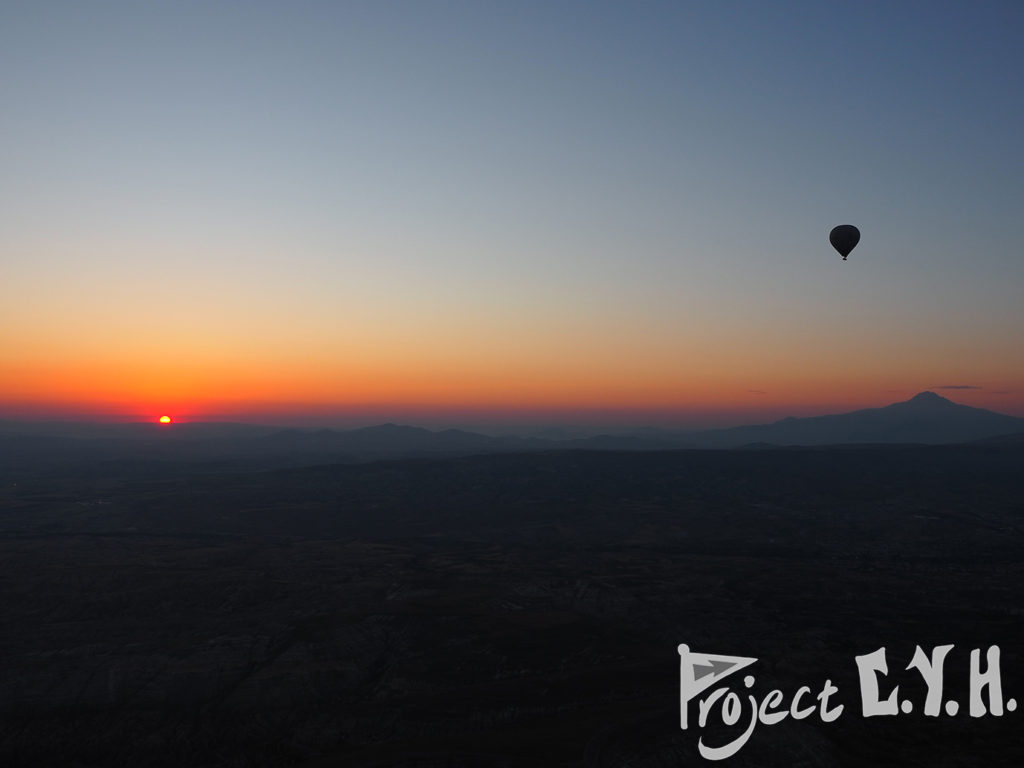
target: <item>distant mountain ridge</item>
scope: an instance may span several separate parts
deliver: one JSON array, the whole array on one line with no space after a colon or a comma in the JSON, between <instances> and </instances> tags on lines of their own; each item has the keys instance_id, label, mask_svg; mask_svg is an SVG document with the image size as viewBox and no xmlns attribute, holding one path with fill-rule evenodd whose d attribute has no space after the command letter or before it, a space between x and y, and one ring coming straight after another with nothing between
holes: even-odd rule
<instances>
[{"instance_id":1,"label":"distant mountain ridge","mask_svg":"<svg viewBox=\"0 0 1024 768\"><path fill-rule=\"evenodd\" d=\"M797 445L808 446L842 444L886 443L940 444L968 442L1001 436L1024 431L1024 419L955 403L931 391L924 391L905 401L878 408L863 409L842 414L800 418L789 417L773 423L707 431L691 435L693 441L704 447L737 447L756 443L782 446Z\"/></svg>"},{"instance_id":2,"label":"distant mountain ridge","mask_svg":"<svg viewBox=\"0 0 1024 768\"><path fill-rule=\"evenodd\" d=\"M1024 419L958 404L931 392L922 392L909 400L882 407L825 416L783 419L769 424L677 433L643 428L632 434L605 434L583 438L492 436L456 429L438 431L390 423L350 430L318 429L290 429L240 424L188 423L165 425L132 423L128 424L19 423L0 421L0 463L12 466L44 462L70 462L139 459L166 461L235 461L261 467L401 458L563 450L646 451L695 448L765 450L782 447L860 444L937 444L979 442L995 445L1019 442L1024 434Z\"/></svg>"}]
</instances>

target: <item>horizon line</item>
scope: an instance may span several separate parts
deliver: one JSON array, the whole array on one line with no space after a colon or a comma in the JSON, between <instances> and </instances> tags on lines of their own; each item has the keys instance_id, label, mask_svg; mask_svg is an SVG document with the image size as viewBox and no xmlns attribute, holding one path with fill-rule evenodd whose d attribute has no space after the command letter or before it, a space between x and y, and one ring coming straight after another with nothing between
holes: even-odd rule
<instances>
[{"instance_id":1,"label":"horizon line","mask_svg":"<svg viewBox=\"0 0 1024 768\"><path fill-rule=\"evenodd\" d=\"M390 409L393 414L372 413L376 408L360 407L337 411L308 410L300 411L280 407L261 413L248 409L234 413L191 413L176 414L171 410L148 413L127 413L57 410L52 412L12 413L0 406L0 422L25 424L152 425L167 428L185 424L230 425L301 430L316 429L355 430L389 425L424 429L430 431L488 429L656 429L680 431L694 431L773 423L788 418L811 418L873 409L910 401L922 395L929 394L951 403L1016 418L1024 418L1022 414L969 405L955 401L934 391L937 387L920 391L903 400L888 401L873 405L831 406L779 406L767 409L748 407L731 409L691 407L685 410L607 408L551 409L486 409L482 408L430 409L425 413L404 413L399 415L393 412L415 410L410 408ZM802 414L773 415L757 420L756 411L784 409L810 411ZM170 423L159 424L162 417L170 417ZM685 425L681 418L692 422ZM962 393L967 388L956 387Z\"/></svg>"}]
</instances>

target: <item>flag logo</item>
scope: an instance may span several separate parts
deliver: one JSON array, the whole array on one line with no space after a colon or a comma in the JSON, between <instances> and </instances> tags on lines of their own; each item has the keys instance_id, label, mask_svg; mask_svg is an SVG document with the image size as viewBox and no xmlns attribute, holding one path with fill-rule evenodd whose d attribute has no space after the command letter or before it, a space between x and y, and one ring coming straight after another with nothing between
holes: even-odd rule
<instances>
[{"instance_id":1,"label":"flag logo","mask_svg":"<svg viewBox=\"0 0 1024 768\"><path fill-rule=\"evenodd\" d=\"M688 702L729 675L755 663L756 658L692 652L686 644L680 644L677 649L680 657L680 723L682 730L687 728L687 719Z\"/></svg>"}]
</instances>

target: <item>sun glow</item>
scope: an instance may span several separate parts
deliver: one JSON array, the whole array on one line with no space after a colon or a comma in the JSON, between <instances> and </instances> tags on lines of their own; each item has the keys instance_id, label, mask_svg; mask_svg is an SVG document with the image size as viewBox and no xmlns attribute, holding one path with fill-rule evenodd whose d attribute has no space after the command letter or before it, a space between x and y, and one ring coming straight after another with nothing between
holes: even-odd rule
<instances>
[{"instance_id":1,"label":"sun glow","mask_svg":"<svg viewBox=\"0 0 1024 768\"><path fill-rule=\"evenodd\" d=\"M171 419L169 416L165 415L159 418L159 423L163 424L167 424L171 423Z\"/></svg>"}]
</instances>

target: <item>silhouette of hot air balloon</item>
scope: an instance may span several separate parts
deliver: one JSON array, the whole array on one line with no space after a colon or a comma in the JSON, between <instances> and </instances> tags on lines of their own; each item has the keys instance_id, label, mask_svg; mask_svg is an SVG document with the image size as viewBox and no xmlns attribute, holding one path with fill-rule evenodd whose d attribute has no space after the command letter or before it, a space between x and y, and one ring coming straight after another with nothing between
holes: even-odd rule
<instances>
[{"instance_id":1,"label":"silhouette of hot air balloon","mask_svg":"<svg viewBox=\"0 0 1024 768\"><path fill-rule=\"evenodd\" d=\"M845 261L849 253L853 250L860 240L860 233L856 226L850 225L840 225L832 229L829 236L830 243L842 256Z\"/></svg>"}]
</instances>

